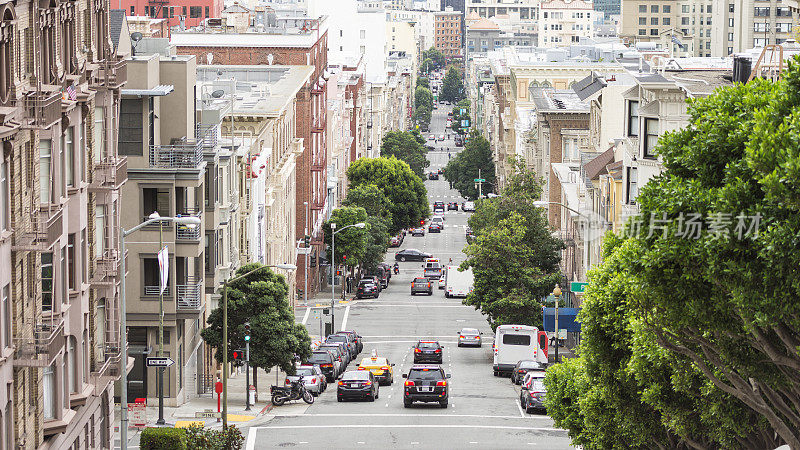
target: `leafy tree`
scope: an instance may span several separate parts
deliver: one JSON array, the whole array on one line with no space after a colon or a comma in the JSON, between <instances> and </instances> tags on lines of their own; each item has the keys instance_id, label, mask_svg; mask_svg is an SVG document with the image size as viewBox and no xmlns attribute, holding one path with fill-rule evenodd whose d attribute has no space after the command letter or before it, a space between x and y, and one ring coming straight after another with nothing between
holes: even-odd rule
<instances>
[{"instance_id":1,"label":"leafy tree","mask_svg":"<svg viewBox=\"0 0 800 450\"><path fill-rule=\"evenodd\" d=\"M364 184L348 190L346 198L342 202L343 206L355 206L364 208L368 216L374 216L385 220L391 224L391 215L392 203L380 188L374 185L368 184Z\"/></svg>"},{"instance_id":2,"label":"leafy tree","mask_svg":"<svg viewBox=\"0 0 800 450\"><path fill-rule=\"evenodd\" d=\"M423 76L417 78L417 87L423 87L429 89L430 89L430 83L428 78Z\"/></svg>"},{"instance_id":3,"label":"leafy tree","mask_svg":"<svg viewBox=\"0 0 800 450\"><path fill-rule=\"evenodd\" d=\"M437 69L443 67L446 63L446 59L444 55L433 45L431 48L423 52L423 63L422 67L426 67L424 63L426 59L430 59L434 65L433 69Z\"/></svg>"},{"instance_id":4,"label":"leafy tree","mask_svg":"<svg viewBox=\"0 0 800 450\"><path fill-rule=\"evenodd\" d=\"M420 74L424 75L428 75L431 71L436 69L436 64L434 60L430 58L424 58L420 65Z\"/></svg>"},{"instance_id":5,"label":"leafy tree","mask_svg":"<svg viewBox=\"0 0 800 450\"><path fill-rule=\"evenodd\" d=\"M418 86L415 91L415 106L418 107L422 106L426 107L431 108L433 104L433 96L431 92L428 88L422 86Z\"/></svg>"},{"instance_id":6,"label":"leafy tree","mask_svg":"<svg viewBox=\"0 0 800 450\"><path fill-rule=\"evenodd\" d=\"M423 126L425 128L429 127L432 115L432 108L425 106L420 106L414 109L412 116L412 120L419 125Z\"/></svg>"},{"instance_id":7,"label":"leafy tree","mask_svg":"<svg viewBox=\"0 0 800 450\"><path fill-rule=\"evenodd\" d=\"M425 174L425 170L430 164L425 147L425 140L417 130L411 131L391 131L384 134L383 140L381 146L381 157L395 157L407 163L416 175L424 179Z\"/></svg>"},{"instance_id":8,"label":"leafy tree","mask_svg":"<svg viewBox=\"0 0 800 450\"><path fill-rule=\"evenodd\" d=\"M288 302L288 287L283 276L274 273L267 267L242 279L234 281L228 285L228 360L233 361L233 350L245 347L245 335L244 324L249 321L251 329L250 366L264 368L268 372L275 366L288 373L294 373L294 355L304 359L310 356L310 338L304 325L295 323L294 313ZM201 336L208 345L216 348L215 357L220 363L223 359L222 344L223 310L221 305L212 311L207 320L209 326L201 331ZM237 269L237 276L264 266L258 263L249 263Z\"/></svg>"},{"instance_id":9,"label":"leafy tree","mask_svg":"<svg viewBox=\"0 0 800 450\"><path fill-rule=\"evenodd\" d=\"M375 216L368 216L366 221L368 232L368 241L362 261L362 267L368 271L374 271L380 262L384 261L384 257L388 247L389 231L389 221Z\"/></svg>"},{"instance_id":10,"label":"leafy tree","mask_svg":"<svg viewBox=\"0 0 800 450\"><path fill-rule=\"evenodd\" d=\"M476 211L469 220L470 227L475 231L476 239L464 250L468 257L461 267L472 267L475 278L473 292L464 300L464 304L473 306L486 315L489 322L494 328L498 325L511 323L542 326L542 300L561 279L559 268L560 251L564 246L562 241L552 236L544 210L533 205L540 198L541 188L532 172L525 170L523 165L517 164L517 174L509 179L509 186L501 197L482 201Z\"/></svg>"},{"instance_id":11,"label":"leafy tree","mask_svg":"<svg viewBox=\"0 0 800 450\"><path fill-rule=\"evenodd\" d=\"M481 188L484 195L493 191L496 183L495 166L491 149L488 141L474 130L471 138L463 150L450 160L443 171L443 175L453 188L457 190L463 197L474 199L478 197L478 188L474 180L480 177L487 180Z\"/></svg>"},{"instance_id":12,"label":"leafy tree","mask_svg":"<svg viewBox=\"0 0 800 450\"><path fill-rule=\"evenodd\" d=\"M324 242L330 248L332 243L331 236L331 223L336 223L335 254L335 265L344 265L350 268L357 267L363 260L364 256L369 240L368 231L364 228L352 227L346 230L340 232L344 227L360 223L366 223L368 217L365 209L358 206L353 207L343 206L332 211L330 219L325 222L323 226L324 232Z\"/></svg>"},{"instance_id":13,"label":"leafy tree","mask_svg":"<svg viewBox=\"0 0 800 450\"><path fill-rule=\"evenodd\" d=\"M390 233L394 234L403 229L416 224L419 220L429 216L430 212L427 196L427 192L422 180L411 169L408 164L393 157L387 158L362 158L353 162L348 169L347 176L350 183L349 188L351 190L363 185L375 185L381 190L390 203L391 218Z\"/></svg>"},{"instance_id":14,"label":"leafy tree","mask_svg":"<svg viewBox=\"0 0 800 450\"><path fill-rule=\"evenodd\" d=\"M458 70L453 67L451 67L447 72L443 81L441 91L439 96L439 100L454 103L458 102L465 98L463 81Z\"/></svg>"},{"instance_id":15,"label":"leafy tree","mask_svg":"<svg viewBox=\"0 0 800 450\"><path fill-rule=\"evenodd\" d=\"M467 134L467 129L461 127L462 121L465 120L471 121L470 114L470 102L467 98L459 102L454 106L452 111L453 115L451 128L453 132L460 134ZM464 113L461 112L463 109Z\"/></svg>"}]
</instances>

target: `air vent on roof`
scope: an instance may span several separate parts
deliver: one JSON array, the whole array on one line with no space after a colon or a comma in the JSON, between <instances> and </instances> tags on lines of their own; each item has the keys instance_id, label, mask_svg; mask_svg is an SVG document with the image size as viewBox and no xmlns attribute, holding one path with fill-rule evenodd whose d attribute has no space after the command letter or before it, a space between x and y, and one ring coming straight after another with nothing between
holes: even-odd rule
<instances>
[{"instance_id":1,"label":"air vent on roof","mask_svg":"<svg viewBox=\"0 0 800 450\"><path fill-rule=\"evenodd\" d=\"M565 109L565 105L564 105L563 101L562 101L558 99L554 99L553 101L554 103L558 109Z\"/></svg>"}]
</instances>

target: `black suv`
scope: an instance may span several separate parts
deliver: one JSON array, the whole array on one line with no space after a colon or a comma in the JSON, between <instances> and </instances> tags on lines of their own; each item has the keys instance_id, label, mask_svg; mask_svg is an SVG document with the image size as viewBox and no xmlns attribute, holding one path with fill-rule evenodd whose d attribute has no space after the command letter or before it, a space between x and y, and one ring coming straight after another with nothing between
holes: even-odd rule
<instances>
[{"instance_id":1,"label":"black suv","mask_svg":"<svg viewBox=\"0 0 800 450\"><path fill-rule=\"evenodd\" d=\"M356 298L360 299L368 297L378 298L379 294L379 289L372 279L367 280L361 280L358 285L356 294Z\"/></svg>"},{"instance_id":2,"label":"black suv","mask_svg":"<svg viewBox=\"0 0 800 450\"><path fill-rule=\"evenodd\" d=\"M334 382L337 376L336 370L333 358L333 355L326 351L314 351L305 363L318 365L325 376L328 383Z\"/></svg>"},{"instance_id":3,"label":"black suv","mask_svg":"<svg viewBox=\"0 0 800 450\"><path fill-rule=\"evenodd\" d=\"M413 347L414 351L414 356L413 361L415 364L429 362L427 363L442 364L443 360L443 346L440 345L438 341L423 341L421 340Z\"/></svg>"},{"instance_id":4,"label":"black suv","mask_svg":"<svg viewBox=\"0 0 800 450\"><path fill-rule=\"evenodd\" d=\"M449 395L449 388L447 379L450 378L450 374L445 374L444 370L439 366L417 365L413 365L408 374L401 375L406 379L404 386L404 407L409 408L415 401L424 402L438 402L442 408L447 408Z\"/></svg>"}]
</instances>

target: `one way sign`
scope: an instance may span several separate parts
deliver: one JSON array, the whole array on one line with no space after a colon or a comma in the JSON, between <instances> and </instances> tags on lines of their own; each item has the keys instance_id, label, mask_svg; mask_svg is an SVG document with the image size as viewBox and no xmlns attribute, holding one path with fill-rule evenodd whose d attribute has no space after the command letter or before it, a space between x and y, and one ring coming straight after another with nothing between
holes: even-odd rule
<instances>
[{"instance_id":1,"label":"one way sign","mask_svg":"<svg viewBox=\"0 0 800 450\"><path fill-rule=\"evenodd\" d=\"M174 364L174 362L171 358L167 357L148 357L146 360L147 367L168 367Z\"/></svg>"}]
</instances>

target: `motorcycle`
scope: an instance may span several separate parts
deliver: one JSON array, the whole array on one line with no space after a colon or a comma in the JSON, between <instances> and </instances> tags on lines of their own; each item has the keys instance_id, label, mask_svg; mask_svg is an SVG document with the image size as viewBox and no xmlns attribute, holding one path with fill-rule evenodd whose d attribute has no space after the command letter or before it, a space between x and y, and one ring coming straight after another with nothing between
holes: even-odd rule
<instances>
[{"instance_id":1,"label":"motorcycle","mask_svg":"<svg viewBox=\"0 0 800 450\"><path fill-rule=\"evenodd\" d=\"M299 380L291 382L290 386L286 387L282 386L271 386L272 404L276 406L282 406L287 401L297 400L301 399L309 404L314 404L314 398L312 393L305 389L302 375Z\"/></svg>"},{"instance_id":2,"label":"motorcycle","mask_svg":"<svg viewBox=\"0 0 800 450\"><path fill-rule=\"evenodd\" d=\"M394 274L399 274L399 265L395 264L393 267L393 270Z\"/></svg>"}]
</instances>

